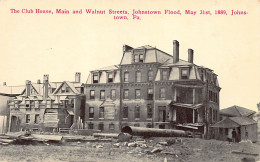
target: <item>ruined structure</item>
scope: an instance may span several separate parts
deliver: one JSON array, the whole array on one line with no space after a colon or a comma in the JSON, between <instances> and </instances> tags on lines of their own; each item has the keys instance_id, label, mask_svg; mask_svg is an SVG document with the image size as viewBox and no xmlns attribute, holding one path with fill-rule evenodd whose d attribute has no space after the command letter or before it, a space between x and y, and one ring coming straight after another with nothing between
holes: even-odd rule
<instances>
[{"instance_id":1,"label":"ruined structure","mask_svg":"<svg viewBox=\"0 0 260 162\"><path fill-rule=\"evenodd\" d=\"M219 105L219 94L220 88L218 82L217 75L210 69L194 64L194 51L188 48L188 61L179 59L179 42L175 40L173 43L173 55L169 54L149 45L137 48L133 48L127 45L123 46L123 55L120 64L91 71L85 86L86 102L86 129L98 129L105 132L119 132L123 126L134 126L160 128L162 129L171 128L196 131L206 133L209 125L218 121Z\"/></svg>"},{"instance_id":2,"label":"ruined structure","mask_svg":"<svg viewBox=\"0 0 260 162\"><path fill-rule=\"evenodd\" d=\"M78 123L78 120L84 121L84 116L80 116L80 113L84 114L85 106L85 97L83 93L83 87L81 82L80 84L80 73L76 73L74 82L62 81L64 82L49 82L49 75L44 75L43 82L42 84L39 79L36 83L32 83L28 80L26 81L25 90L21 95L17 96L9 101L10 116L9 125L9 131L14 132L28 129L32 130L45 131L53 131L53 129L64 128L69 128Z\"/></svg>"}]
</instances>

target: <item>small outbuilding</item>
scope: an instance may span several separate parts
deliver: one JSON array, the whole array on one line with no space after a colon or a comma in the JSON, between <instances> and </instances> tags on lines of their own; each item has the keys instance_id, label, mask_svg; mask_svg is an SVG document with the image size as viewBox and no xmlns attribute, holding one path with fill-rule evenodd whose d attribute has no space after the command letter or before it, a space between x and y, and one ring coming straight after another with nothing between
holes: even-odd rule
<instances>
[{"instance_id":1,"label":"small outbuilding","mask_svg":"<svg viewBox=\"0 0 260 162\"><path fill-rule=\"evenodd\" d=\"M218 135L215 136L216 139L225 141L230 139L236 142L239 142L243 140L251 140L252 142L256 142L257 140L257 122L252 119L248 118L250 117L228 117L218 122L211 126L211 128L216 129L218 129Z\"/></svg>"}]
</instances>

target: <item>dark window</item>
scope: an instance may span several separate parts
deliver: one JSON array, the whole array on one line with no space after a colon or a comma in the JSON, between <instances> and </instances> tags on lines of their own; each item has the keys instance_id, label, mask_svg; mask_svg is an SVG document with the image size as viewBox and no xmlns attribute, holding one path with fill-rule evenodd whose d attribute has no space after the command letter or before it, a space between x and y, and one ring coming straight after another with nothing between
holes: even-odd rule
<instances>
[{"instance_id":1,"label":"dark window","mask_svg":"<svg viewBox=\"0 0 260 162\"><path fill-rule=\"evenodd\" d=\"M123 108L123 118L128 118L128 108L129 107L125 106Z\"/></svg>"},{"instance_id":2,"label":"dark window","mask_svg":"<svg viewBox=\"0 0 260 162\"><path fill-rule=\"evenodd\" d=\"M148 73L148 81L153 81L154 75L153 71L151 70L149 70Z\"/></svg>"},{"instance_id":3,"label":"dark window","mask_svg":"<svg viewBox=\"0 0 260 162\"><path fill-rule=\"evenodd\" d=\"M26 114L26 123L30 123L30 114Z\"/></svg>"},{"instance_id":4,"label":"dark window","mask_svg":"<svg viewBox=\"0 0 260 162\"><path fill-rule=\"evenodd\" d=\"M90 99L95 99L95 91L94 90L90 90Z\"/></svg>"},{"instance_id":5,"label":"dark window","mask_svg":"<svg viewBox=\"0 0 260 162\"><path fill-rule=\"evenodd\" d=\"M98 74L93 74L93 83L98 83Z\"/></svg>"},{"instance_id":6,"label":"dark window","mask_svg":"<svg viewBox=\"0 0 260 162\"><path fill-rule=\"evenodd\" d=\"M88 129L94 129L94 124L93 123L89 123L88 125Z\"/></svg>"},{"instance_id":7,"label":"dark window","mask_svg":"<svg viewBox=\"0 0 260 162\"><path fill-rule=\"evenodd\" d=\"M147 118L152 118L153 114L152 106L153 105L149 104L147 106Z\"/></svg>"},{"instance_id":8,"label":"dark window","mask_svg":"<svg viewBox=\"0 0 260 162\"><path fill-rule=\"evenodd\" d=\"M100 100L104 100L105 98L105 90L101 90L100 93Z\"/></svg>"},{"instance_id":9,"label":"dark window","mask_svg":"<svg viewBox=\"0 0 260 162\"><path fill-rule=\"evenodd\" d=\"M116 99L116 91L117 90L113 89L111 91L111 99Z\"/></svg>"},{"instance_id":10,"label":"dark window","mask_svg":"<svg viewBox=\"0 0 260 162\"><path fill-rule=\"evenodd\" d=\"M137 123L133 125L136 127L140 127L140 125L141 124Z\"/></svg>"},{"instance_id":11,"label":"dark window","mask_svg":"<svg viewBox=\"0 0 260 162\"><path fill-rule=\"evenodd\" d=\"M89 107L89 118L94 118L94 107Z\"/></svg>"},{"instance_id":12,"label":"dark window","mask_svg":"<svg viewBox=\"0 0 260 162\"><path fill-rule=\"evenodd\" d=\"M115 126L112 122L110 125L109 123L109 128L110 130L114 130L115 128Z\"/></svg>"},{"instance_id":13,"label":"dark window","mask_svg":"<svg viewBox=\"0 0 260 162\"><path fill-rule=\"evenodd\" d=\"M181 79L188 79L188 69L181 69Z\"/></svg>"},{"instance_id":14,"label":"dark window","mask_svg":"<svg viewBox=\"0 0 260 162\"><path fill-rule=\"evenodd\" d=\"M108 83L112 83L113 81L113 74L112 73L108 73Z\"/></svg>"},{"instance_id":15,"label":"dark window","mask_svg":"<svg viewBox=\"0 0 260 162\"><path fill-rule=\"evenodd\" d=\"M152 128L152 124L149 123L145 126L148 128Z\"/></svg>"},{"instance_id":16,"label":"dark window","mask_svg":"<svg viewBox=\"0 0 260 162\"><path fill-rule=\"evenodd\" d=\"M140 118L140 106L136 106L135 109L135 118Z\"/></svg>"},{"instance_id":17,"label":"dark window","mask_svg":"<svg viewBox=\"0 0 260 162\"><path fill-rule=\"evenodd\" d=\"M29 108L30 106L30 101L27 100L25 103L26 103L26 107Z\"/></svg>"},{"instance_id":18,"label":"dark window","mask_svg":"<svg viewBox=\"0 0 260 162\"><path fill-rule=\"evenodd\" d=\"M136 73L136 82L141 82L141 73L142 72L138 71Z\"/></svg>"},{"instance_id":19,"label":"dark window","mask_svg":"<svg viewBox=\"0 0 260 162\"><path fill-rule=\"evenodd\" d=\"M165 98L165 88L160 88L160 98Z\"/></svg>"},{"instance_id":20,"label":"dark window","mask_svg":"<svg viewBox=\"0 0 260 162\"><path fill-rule=\"evenodd\" d=\"M128 89L124 89L124 93L123 97L124 99L128 99L129 97L129 90Z\"/></svg>"},{"instance_id":21,"label":"dark window","mask_svg":"<svg viewBox=\"0 0 260 162\"><path fill-rule=\"evenodd\" d=\"M168 71L167 70L163 70L162 73L162 80L168 80Z\"/></svg>"},{"instance_id":22,"label":"dark window","mask_svg":"<svg viewBox=\"0 0 260 162\"><path fill-rule=\"evenodd\" d=\"M99 118L104 118L104 107L100 107L99 110Z\"/></svg>"},{"instance_id":23,"label":"dark window","mask_svg":"<svg viewBox=\"0 0 260 162\"><path fill-rule=\"evenodd\" d=\"M143 62L143 54L140 54L139 57L139 62Z\"/></svg>"},{"instance_id":24,"label":"dark window","mask_svg":"<svg viewBox=\"0 0 260 162\"><path fill-rule=\"evenodd\" d=\"M140 99L141 98L140 89L136 89L135 92L135 97L136 99Z\"/></svg>"},{"instance_id":25,"label":"dark window","mask_svg":"<svg viewBox=\"0 0 260 162\"><path fill-rule=\"evenodd\" d=\"M128 82L129 80L129 72L125 72L124 75L124 82Z\"/></svg>"},{"instance_id":26,"label":"dark window","mask_svg":"<svg viewBox=\"0 0 260 162\"><path fill-rule=\"evenodd\" d=\"M99 123L98 128L98 130L104 130L104 124L103 123Z\"/></svg>"},{"instance_id":27,"label":"dark window","mask_svg":"<svg viewBox=\"0 0 260 162\"><path fill-rule=\"evenodd\" d=\"M70 92L70 88L68 87L66 87L66 92Z\"/></svg>"},{"instance_id":28,"label":"dark window","mask_svg":"<svg viewBox=\"0 0 260 162\"><path fill-rule=\"evenodd\" d=\"M34 122L35 124L39 124L40 122L40 116L41 115L37 114L35 116L35 121Z\"/></svg>"},{"instance_id":29,"label":"dark window","mask_svg":"<svg viewBox=\"0 0 260 162\"><path fill-rule=\"evenodd\" d=\"M153 88L148 88L147 93L148 95L148 99L151 100L153 99Z\"/></svg>"}]
</instances>

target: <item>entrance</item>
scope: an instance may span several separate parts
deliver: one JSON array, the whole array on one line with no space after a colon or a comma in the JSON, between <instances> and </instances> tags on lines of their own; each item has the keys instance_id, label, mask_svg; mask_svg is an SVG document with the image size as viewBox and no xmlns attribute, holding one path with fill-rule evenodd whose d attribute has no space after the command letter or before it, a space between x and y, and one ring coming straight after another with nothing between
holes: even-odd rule
<instances>
[{"instance_id":1,"label":"entrance","mask_svg":"<svg viewBox=\"0 0 260 162\"><path fill-rule=\"evenodd\" d=\"M13 116L12 115L11 120L10 132L18 132L20 129L20 121L19 117L15 116Z\"/></svg>"}]
</instances>

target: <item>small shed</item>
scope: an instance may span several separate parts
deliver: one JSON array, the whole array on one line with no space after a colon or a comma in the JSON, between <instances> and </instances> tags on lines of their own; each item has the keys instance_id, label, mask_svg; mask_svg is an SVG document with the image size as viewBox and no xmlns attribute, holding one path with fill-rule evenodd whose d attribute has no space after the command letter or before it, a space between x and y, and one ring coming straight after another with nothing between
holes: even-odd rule
<instances>
[{"instance_id":1,"label":"small shed","mask_svg":"<svg viewBox=\"0 0 260 162\"><path fill-rule=\"evenodd\" d=\"M229 139L232 139L232 132L235 131L236 137L236 142L238 142L242 140L251 140L252 142L256 142L257 140L257 122L252 119L251 119L248 117L228 117L218 122L211 126L212 129L218 129L218 135L215 136L216 139L225 141Z\"/></svg>"}]
</instances>

